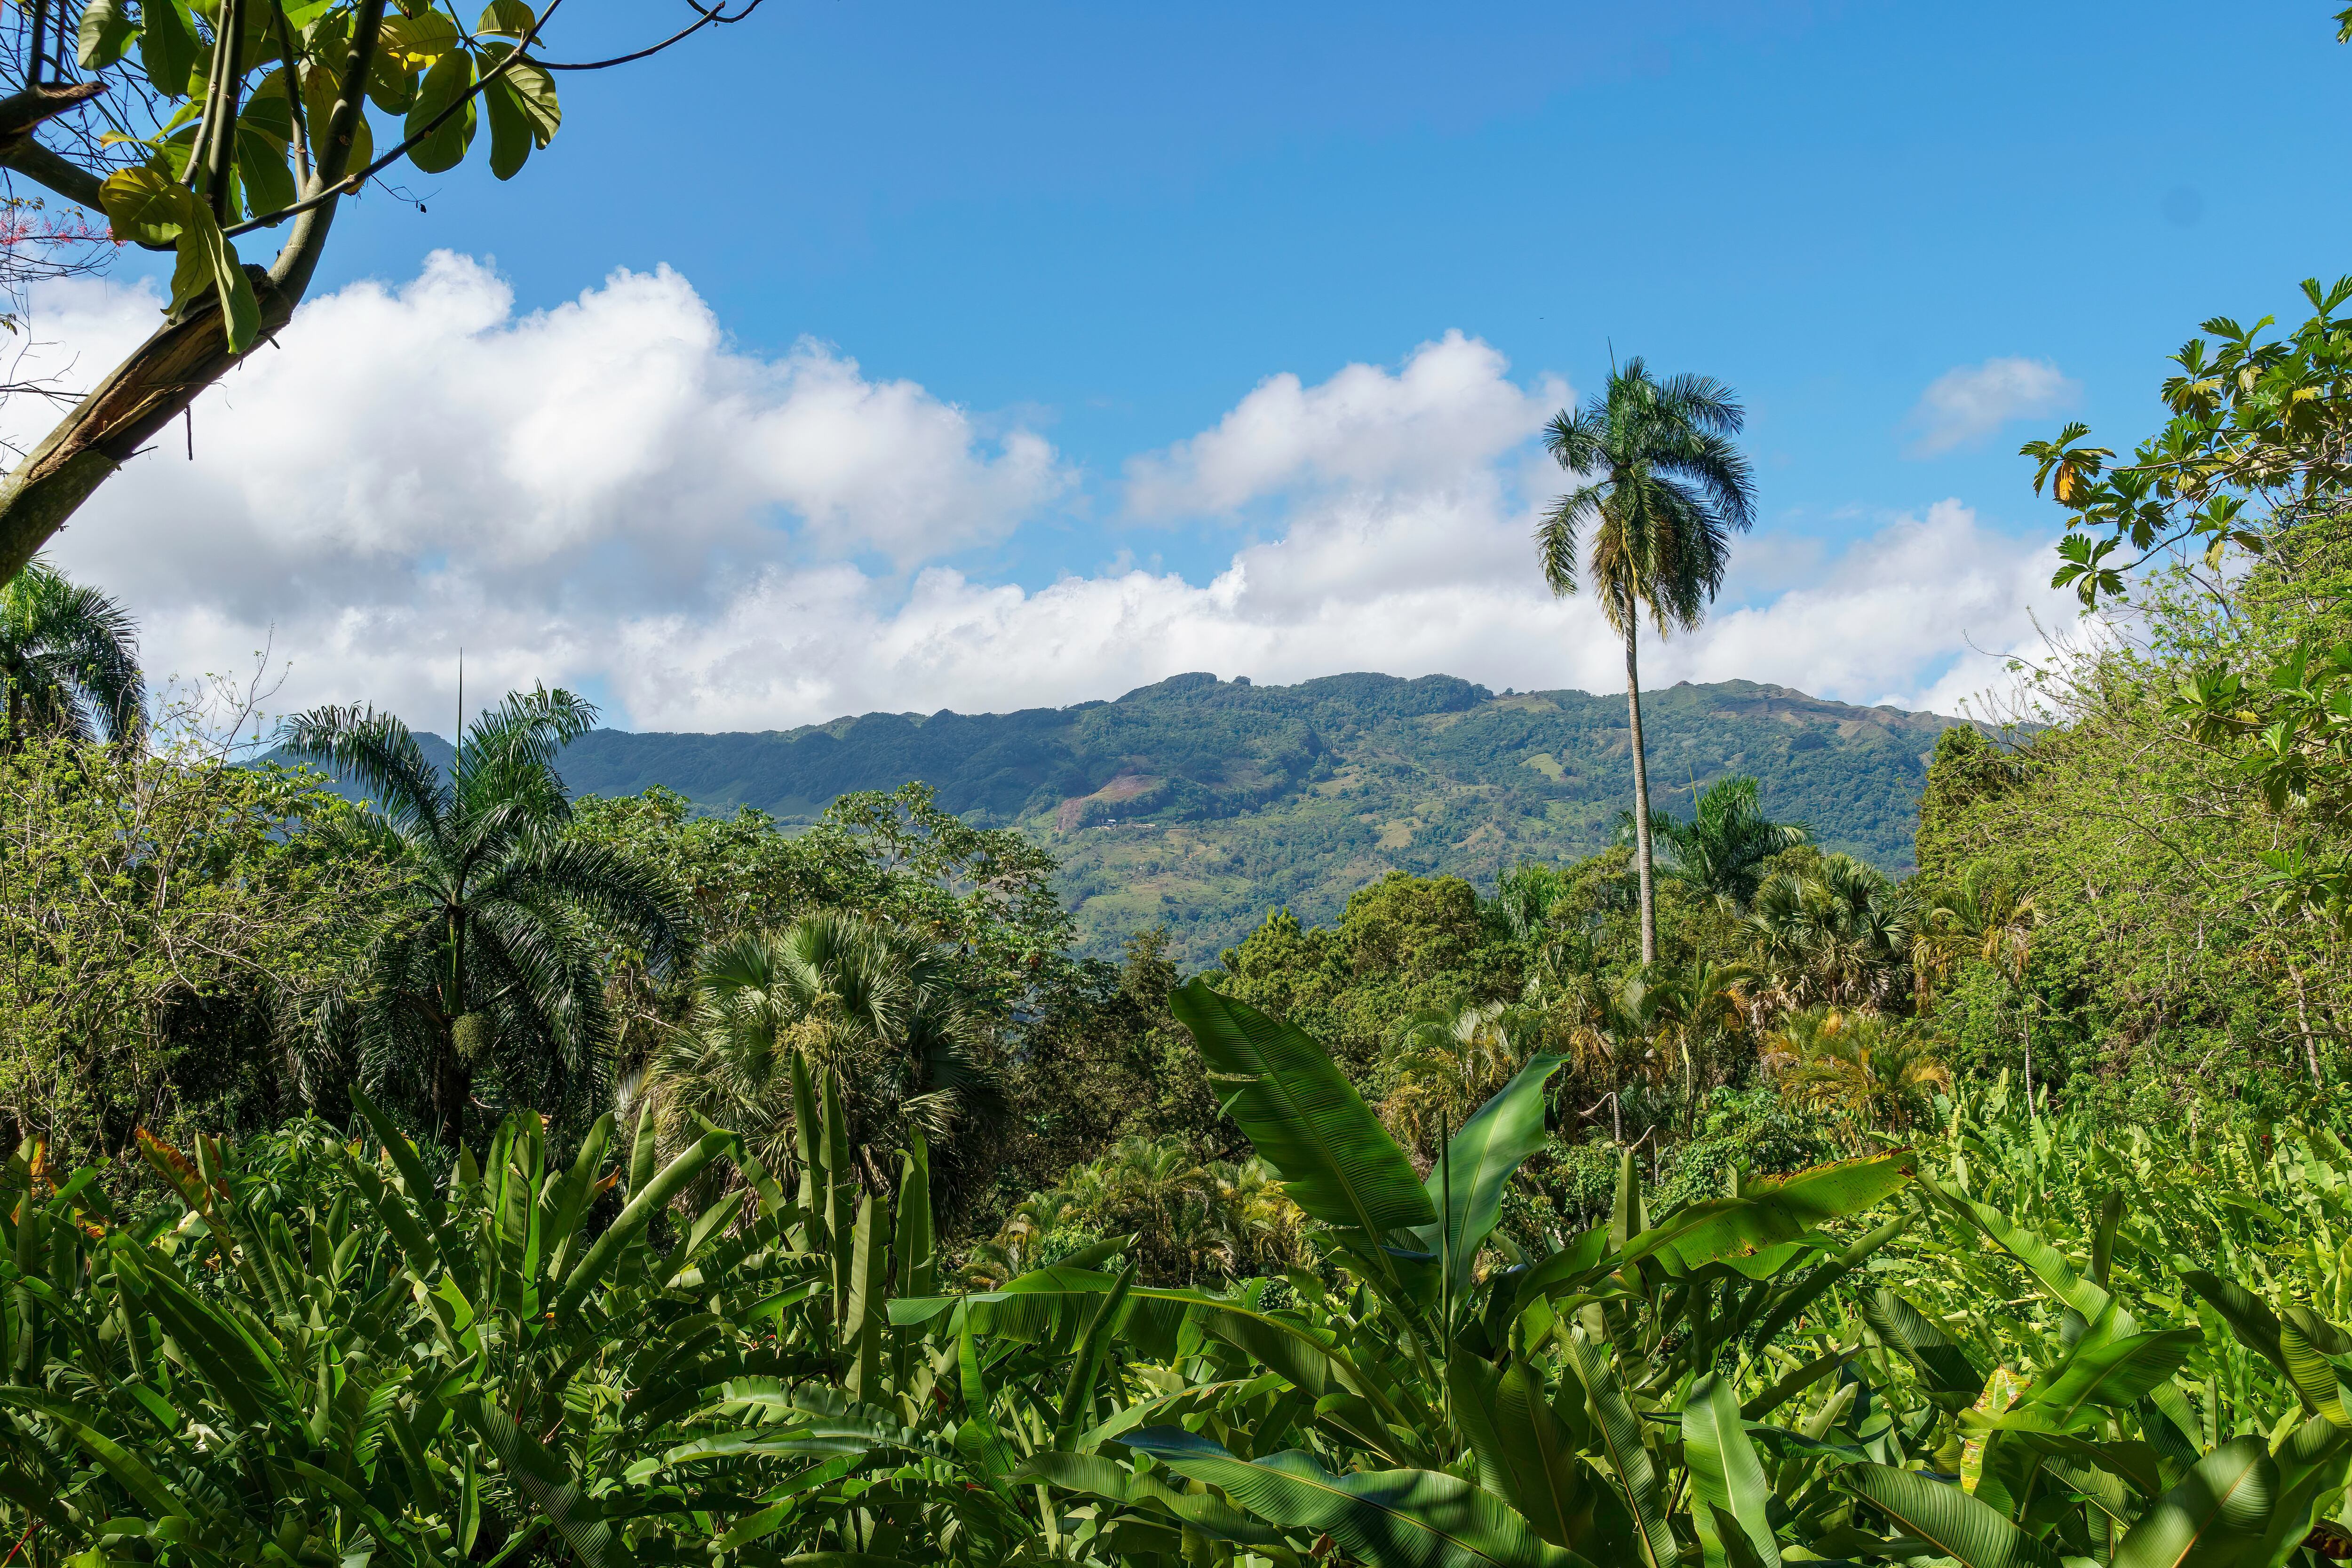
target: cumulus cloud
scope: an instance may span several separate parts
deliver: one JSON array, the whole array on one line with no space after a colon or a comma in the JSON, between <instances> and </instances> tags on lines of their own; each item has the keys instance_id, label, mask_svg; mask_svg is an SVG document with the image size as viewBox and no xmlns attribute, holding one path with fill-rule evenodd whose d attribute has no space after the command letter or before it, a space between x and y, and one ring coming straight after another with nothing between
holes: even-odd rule
<instances>
[{"instance_id":1,"label":"cumulus cloud","mask_svg":"<svg viewBox=\"0 0 2352 1568\"><path fill-rule=\"evenodd\" d=\"M1272 504L1271 521L1204 584L1173 573L1118 568L1029 585L984 580L948 561L1086 499L1076 469L1030 430L988 436L989 423L912 383L873 381L839 351L806 342L772 359L735 348L684 279L623 272L560 309L523 314L488 268L443 254L406 285L357 284L308 305L284 339L197 406L194 461L167 442L108 484L53 550L64 567L129 599L145 620L150 668L187 674L233 666L267 639L293 667L280 706L368 699L446 731L459 647L475 693L548 680L586 689L631 728L693 730L784 727L870 709L997 710L1104 697L1188 669L1283 682L1353 669L1458 674L1496 687L1619 689L1623 652L1589 599L1555 600L1540 585L1528 543L1536 513L1560 480L1531 438L1570 391L1555 379L1518 382L1493 347L1451 333L1389 368L1353 364L1316 384L1277 376L1246 394L1218 424L1129 466L1128 505L1160 517ZM1746 678L1859 701L1948 704L1999 670L1994 656L2032 640L2032 608L2058 612L2040 554L1947 500L1838 550L1791 533L1749 542L1765 597L1723 607L1697 635L1643 644L1645 681ZM41 321L98 362L152 322L152 295L82 288L44 300Z\"/></svg>"},{"instance_id":2,"label":"cumulus cloud","mask_svg":"<svg viewBox=\"0 0 2352 1568\"><path fill-rule=\"evenodd\" d=\"M2053 361L1997 356L1976 365L1955 367L1928 384L1907 422L1916 434L1906 451L1912 457L1933 456L1981 440L2010 420L2047 414L2074 405L2081 391L2079 384L2063 374Z\"/></svg>"},{"instance_id":3,"label":"cumulus cloud","mask_svg":"<svg viewBox=\"0 0 2352 1568\"><path fill-rule=\"evenodd\" d=\"M1490 346L1453 331L1419 347L1396 372L1368 364L1350 364L1312 388L1290 372L1268 377L1211 429L1128 465L1128 504L1142 516L1226 511L1263 497L1308 486L1442 485L1484 466L1527 441L1570 396L1565 384L1554 376L1524 389L1508 380L1505 358Z\"/></svg>"}]
</instances>

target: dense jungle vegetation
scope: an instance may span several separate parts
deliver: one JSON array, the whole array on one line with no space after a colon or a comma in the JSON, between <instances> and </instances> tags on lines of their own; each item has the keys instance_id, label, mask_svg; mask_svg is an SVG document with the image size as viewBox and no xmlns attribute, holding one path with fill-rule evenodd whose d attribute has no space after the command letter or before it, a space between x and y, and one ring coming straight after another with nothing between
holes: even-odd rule
<instances>
[{"instance_id":1,"label":"dense jungle vegetation","mask_svg":"<svg viewBox=\"0 0 2352 1568\"><path fill-rule=\"evenodd\" d=\"M236 766L251 709L218 687L142 706L123 607L37 564L0 589L8 723L0 751L0 1528L26 1563L199 1565L1129 1563L1522 1565L1955 1562L1973 1568L2306 1566L2352 1556L2352 1152L2343 1142L2352 879L2351 281L2311 285L2300 326L2208 321L2160 387L2169 421L2123 459L2078 425L2025 447L2030 482L2067 511L2060 574L2097 614L2023 679L2011 726L1945 731L1927 771L1913 873L1896 879L1789 817L1738 772L1580 858L1522 860L1494 884L1392 870L1324 920L1279 911L1202 967L1147 925L1113 962L1082 955L1052 852L1011 825L967 820L926 784L842 795L803 833L664 791L574 798L555 763L596 714L565 691L516 692L473 721L443 765L391 714L323 707L267 739L363 792L362 806L300 765ZM1580 485L1552 515L1544 567L1556 585L1613 595L1622 630L1693 625L1721 567L1635 537L1679 506L1738 523L1737 401L1704 377L1652 379L1632 360L1553 438ZM1650 493L1678 462L1715 489Z\"/></svg>"},{"instance_id":2,"label":"dense jungle vegetation","mask_svg":"<svg viewBox=\"0 0 2352 1568\"><path fill-rule=\"evenodd\" d=\"M1021 826L1054 850L1085 953L1110 958L1135 930L1164 927L1180 960L1204 965L1277 906L1319 924L1337 920L1350 892L1391 870L1463 877L1486 888L1520 859L1572 860L1609 846L1625 803L1626 717L1622 699L1570 690L1501 693L1448 677L1333 676L1282 688L1192 673L1102 702L1000 715L866 715L784 733L700 735L594 731L565 750L562 773L583 795L622 795L664 785L714 811L751 805L790 827L814 821L837 795L923 779L940 805L976 825ZM1762 777L1774 811L1811 825L1818 843L1897 873L1913 866L1912 826L1927 759L1949 719L1820 700L1780 688L1734 681L1668 688L1645 698L1655 800L1687 815L1697 789L1728 775Z\"/></svg>"}]
</instances>

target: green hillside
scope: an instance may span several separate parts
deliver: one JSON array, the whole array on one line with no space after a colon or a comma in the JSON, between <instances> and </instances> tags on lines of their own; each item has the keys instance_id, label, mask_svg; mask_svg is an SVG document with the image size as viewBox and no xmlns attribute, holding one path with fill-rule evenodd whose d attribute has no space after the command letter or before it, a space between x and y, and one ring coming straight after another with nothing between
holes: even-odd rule
<instances>
[{"instance_id":1,"label":"green hillside","mask_svg":"<svg viewBox=\"0 0 2352 1568\"><path fill-rule=\"evenodd\" d=\"M562 770L577 792L623 795L663 784L715 810L749 804L789 821L810 819L838 794L923 779L950 810L992 825L1018 824L1053 845L1089 947L1105 952L1137 927L1167 923L1185 962L1206 961L1282 903L1312 921L1335 919L1348 893L1389 869L1460 874L1484 885L1521 857L1576 857L1604 846L1630 797L1623 698L1570 691L1500 695L1461 679L1352 674L1276 687L1182 675L1111 700L997 715L871 714L786 732L710 734L595 732L567 751ZM1756 773L1774 815L1810 823L1822 842L1894 870L1907 869L1925 759L1951 719L1823 701L1779 687L1735 682L1661 689L1644 700L1657 804L1685 811L1691 790L1734 771Z\"/></svg>"}]
</instances>

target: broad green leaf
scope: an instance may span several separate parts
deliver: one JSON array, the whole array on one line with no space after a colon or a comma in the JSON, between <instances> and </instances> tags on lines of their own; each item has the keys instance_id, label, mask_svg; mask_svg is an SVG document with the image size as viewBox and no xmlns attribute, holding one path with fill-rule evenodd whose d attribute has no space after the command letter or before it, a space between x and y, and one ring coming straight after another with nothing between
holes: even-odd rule
<instances>
[{"instance_id":1,"label":"broad green leaf","mask_svg":"<svg viewBox=\"0 0 2352 1568\"><path fill-rule=\"evenodd\" d=\"M78 32L78 62L84 70L96 71L118 62L139 28L137 21L132 17L127 0L89 0L83 10Z\"/></svg>"},{"instance_id":2,"label":"broad green leaf","mask_svg":"<svg viewBox=\"0 0 2352 1568\"><path fill-rule=\"evenodd\" d=\"M511 178L521 170L535 144L530 122L505 76L486 84L479 97L491 132L490 170L495 177L502 181Z\"/></svg>"},{"instance_id":3,"label":"broad green leaf","mask_svg":"<svg viewBox=\"0 0 2352 1568\"><path fill-rule=\"evenodd\" d=\"M369 1124L401 1180L408 1201L428 1228L437 1232L444 1219L444 1210L434 1184L412 1145L371 1099L354 1086L349 1097Z\"/></svg>"},{"instance_id":4,"label":"broad green leaf","mask_svg":"<svg viewBox=\"0 0 2352 1568\"><path fill-rule=\"evenodd\" d=\"M938 1260L930 1189L928 1147L919 1132L915 1132L904 1157L897 1199L894 1252L896 1296L926 1297L936 1288Z\"/></svg>"},{"instance_id":5,"label":"broad green leaf","mask_svg":"<svg viewBox=\"0 0 2352 1568\"><path fill-rule=\"evenodd\" d=\"M551 1310L559 1322L579 1310L588 1293L615 1262L623 1247L643 1231L654 1214L734 1142L730 1134L709 1133L682 1152L633 1195L613 1225L597 1239L565 1281Z\"/></svg>"},{"instance_id":6,"label":"broad green leaf","mask_svg":"<svg viewBox=\"0 0 2352 1568\"><path fill-rule=\"evenodd\" d=\"M194 209L201 205L187 190L154 169L142 166L114 171L101 187L101 203L117 238L152 246L170 245L177 241L187 226L195 220Z\"/></svg>"},{"instance_id":7,"label":"broad green leaf","mask_svg":"<svg viewBox=\"0 0 2352 1568\"><path fill-rule=\"evenodd\" d=\"M2265 1539L2279 1496L2277 1468L2259 1438L2242 1437L2231 1440L2200 1460L2181 1481L2155 1502L2124 1538L2110 1568L2220 1568L2241 1562Z\"/></svg>"},{"instance_id":8,"label":"broad green leaf","mask_svg":"<svg viewBox=\"0 0 2352 1568\"><path fill-rule=\"evenodd\" d=\"M1240 1460L1221 1445L1177 1427L1160 1426L1131 1432L1125 1441L1184 1476L1221 1489L1249 1511L1284 1529L1328 1534L1349 1552L1386 1568L1574 1568L1582 1559L1540 1540L1521 1518L1489 1493L1447 1474L1421 1469L1331 1474L1305 1452L1285 1452L1256 1461Z\"/></svg>"},{"instance_id":9,"label":"broad green leaf","mask_svg":"<svg viewBox=\"0 0 2352 1568\"><path fill-rule=\"evenodd\" d=\"M457 25L446 13L427 8L413 16L394 15L385 17L379 37L379 50L400 70L429 68L457 50L461 37Z\"/></svg>"},{"instance_id":10,"label":"broad green leaf","mask_svg":"<svg viewBox=\"0 0 2352 1568\"><path fill-rule=\"evenodd\" d=\"M2341 1352L2340 1335L2331 1332L2332 1327L2303 1309L2292 1309L2280 1325L2279 1350L2289 1378L2306 1409L2341 1428L2352 1429L2352 1415L2348 1415L2336 1366L2328 1360L2327 1349Z\"/></svg>"},{"instance_id":11,"label":"broad green leaf","mask_svg":"<svg viewBox=\"0 0 2352 1568\"><path fill-rule=\"evenodd\" d=\"M1676 1568L1681 1553L1669 1527L1656 1465L1644 1439L1642 1420L1628 1399L1607 1347L1593 1341L1580 1323L1564 1335L1570 1366L1583 1385L1595 1423L1595 1435L1608 1464L1610 1480L1633 1525L1633 1547L1642 1568Z\"/></svg>"},{"instance_id":12,"label":"broad green leaf","mask_svg":"<svg viewBox=\"0 0 2352 1568\"><path fill-rule=\"evenodd\" d=\"M2235 1281L2223 1279L2206 1270L2183 1270L2180 1280L2205 1300L2220 1313L2240 1342L2261 1354L2283 1372L2289 1370L2281 1345L2281 1322L2267 1303Z\"/></svg>"},{"instance_id":13,"label":"broad green leaf","mask_svg":"<svg viewBox=\"0 0 2352 1568\"><path fill-rule=\"evenodd\" d=\"M1100 1298L1080 1339L1065 1387L1054 1434L1055 1447L1066 1449L1077 1433L1093 1424L1096 1385L1137 1272L1131 1265L1116 1281L1111 1290Z\"/></svg>"},{"instance_id":14,"label":"broad green leaf","mask_svg":"<svg viewBox=\"0 0 2352 1568\"><path fill-rule=\"evenodd\" d=\"M1390 1230L1434 1225L1438 1214L1409 1162L1324 1048L1302 1031L1213 990L1197 978L1171 994L1171 1007L1195 1037L1221 1104L1284 1180L1286 1194L1308 1215L1328 1225L1358 1231L1375 1245Z\"/></svg>"},{"instance_id":15,"label":"broad green leaf","mask_svg":"<svg viewBox=\"0 0 2352 1568\"><path fill-rule=\"evenodd\" d=\"M303 103L313 166L323 168L328 158L324 139L327 135L338 94L337 73L323 62L312 62L305 68L302 77ZM352 147L344 166L346 173L366 167L373 159L373 131L365 113L353 120Z\"/></svg>"},{"instance_id":16,"label":"broad green leaf","mask_svg":"<svg viewBox=\"0 0 2352 1568\"><path fill-rule=\"evenodd\" d=\"M144 72L155 91L172 100L189 96L203 49L184 0L140 0L140 53Z\"/></svg>"},{"instance_id":17,"label":"broad green leaf","mask_svg":"<svg viewBox=\"0 0 2352 1568\"><path fill-rule=\"evenodd\" d=\"M527 0L492 0L480 15L474 29L478 35L500 36L520 39L530 35L537 20L536 13Z\"/></svg>"},{"instance_id":18,"label":"broad green leaf","mask_svg":"<svg viewBox=\"0 0 2352 1568\"><path fill-rule=\"evenodd\" d=\"M882 1215L870 1194L861 1197L855 1224L849 1294L844 1321L845 1386L851 1398L863 1401L879 1397L882 1359L887 1331L885 1305L888 1263Z\"/></svg>"},{"instance_id":19,"label":"broad green leaf","mask_svg":"<svg viewBox=\"0 0 2352 1568\"><path fill-rule=\"evenodd\" d=\"M248 215L257 216L280 210L296 201L294 178L288 163L287 143L240 116L236 137L236 171Z\"/></svg>"},{"instance_id":20,"label":"broad green leaf","mask_svg":"<svg viewBox=\"0 0 2352 1568\"><path fill-rule=\"evenodd\" d=\"M1591 1480L1568 1436L1547 1404L1541 1374L1517 1356L1499 1373L1475 1356L1456 1355L1446 1370L1456 1421L1469 1439L1477 1461L1480 1483L1526 1518L1537 1533L1555 1545L1569 1546L1581 1538L1592 1510Z\"/></svg>"},{"instance_id":21,"label":"broad green leaf","mask_svg":"<svg viewBox=\"0 0 2352 1568\"><path fill-rule=\"evenodd\" d=\"M2126 1408L2156 1386L2168 1380L2203 1339L2198 1330L2188 1328L2144 1332L2101 1340L2087 1332L2066 1361L2027 1400L2025 1408L2051 1416L2062 1428L2080 1420L2087 1407Z\"/></svg>"},{"instance_id":22,"label":"broad green leaf","mask_svg":"<svg viewBox=\"0 0 2352 1568\"><path fill-rule=\"evenodd\" d=\"M34 1414L52 1422L92 1456L113 1479L157 1517L203 1518L202 1510L186 1500L139 1458L86 1420L83 1413L24 1389L0 1386L0 1405Z\"/></svg>"},{"instance_id":23,"label":"broad green leaf","mask_svg":"<svg viewBox=\"0 0 2352 1568\"><path fill-rule=\"evenodd\" d=\"M1987 1205L1943 1192L1930 1184L1930 1192L1950 1210L2021 1263L2053 1300L2079 1313L2087 1321L2096 1321L2111 1304L2109 1294L2094 1282L2080 1277L2068 1260L2038 1232L2012 1221ZM2116 1331L2129 1333L2135 1326L2126 1315L2118 1321Z\"/></svg>"},{"instance_id":24,"label":"broad green leaf","mask_svg":"<svg viewBox=\"0 0 2352 1568\"><path fill-rule=\"evenodd\" d=\"M634 1560L624 1537L605 1521L560 1458L547 1450L530 1433L520 1428L501 1407L469 1393L455 1402L457 1409L499 1460L519 1491L544 1516L586 1568L629 1568Z\"/></svg>"},{"instance_id":25,"label":"broad green leaf","mask_svg":"<svg viewBox=\"0 0 2352 1568\"><path fill-rule=\"evenodd\" d=\"M1458 1291L1469 1283L1477 1254L1497 1222L1506 1185L1519 1165L1545 1144L1544 1090L1550 1077L1567 1058L1559 1055L1538 1055L1465 1121L1448 1143L1444 1163L1432 1169L1423 1187L1433 1208L1444 1209L1443 1229L1437 1222L1420 1227L1415 1234L1422 1250L1450 1257L1454 1288ZM1450 1184L1453 1203L1447 1207L1444 1194Z\"/></svg>"},{"instance_id":26,"label":"broad green leaf","mask_svg":"<svg viewBox=\"0 0 2352 1568\"><path fill-rule=\"evenodd\" d=\"M1694 1494L1693 1515L1711 1567L1751 1559L1768 1568L1779 1568L1780 1558L1768 1511L1773 1491L1746 1433L1736 1392L1728 1380L1709 1373L1695 1382L1683 1405L1683 1439ZM1746 1551L1727 1550L1723 1542L1735 1531L1745 1538Z\"/></svg>"},{"instance_id":27,"label":"broad green leaf","mask_svg":"<svg viewBox=\"0 0 2352 1568\"><path fill-rule=\"evenodd\" d=\"M1249 1518L1212 1494L1190 1494L1171 1489L1154 1476L1138 1474L1105 1458L1047 1450L1033 1455L1023 1466L1017 1479L1024 1482L1041 1480L1061 1489L1129 1505L1148 1505L1161 1510L1214 1539L1252 1546L1280 1547L1285 1540L1278 1530Z\"/></svg>"},{"instance_id":28,"label":"broad green leaf","mask_svg":"<svg viewBox=\"0 0 2352 1568\"><path fill-rule=\"evenodd\" d=\"M1755 1181L1739 1195L1692 1205L1675 1213L1626 1243L1621 1256L1626 1263L1659 1255L1672 1259L1682 1272L1801 1238L1827 1221L1866 1211L1889 1197L1913 1177L1916 1155L1905 1150L1817 1167L1785 1177Z\"/></svg>"},{"instance_id":29,"label":"broad green leaf","mask_svg":"<svg viewBox=\"0 0 2352 1568\"><path fill-rule=\"evenodd\" d=\"M446 172L462 161L477 129L477 106L470 95L475 83L475 61L470 52L456 50L441 55L427 70L404 123L404 138L424 136L407 153L416 169L428 174ZM462 100L462 106L443 119L443 112Z\"/></svg>"},{"instance_id":30,"label":"broad green leaf","mask_svg":"<svg viewBox=\"0 0 2352 1568\"><path fill-rule=\"evenodd\" d=\"M1920 1373L1920 1387L1951 1408L1971 1405L1984 1390L1986 1375L1938 1325L1897 1294L1882 1288L1863 1303L1865 1317L1884 1342L1911 1362Z\"/></svg>"},{"instance_id":31,"label":"broad green leaf","mask_svg":"<svg viewBox=\"0 0 2352 1568\"><path fill-rule=\"evenodd\" d=\"M1939 1553L1957 1559L1966 1568L2059 1568L2058 1557L1995 1509L1955 1486L1910 1471L1876 1464L1845 1466L1835 1472L1836 1479L1893 1520L1904 1533L1931 1543Z\"/></svg>"}]
</instances>

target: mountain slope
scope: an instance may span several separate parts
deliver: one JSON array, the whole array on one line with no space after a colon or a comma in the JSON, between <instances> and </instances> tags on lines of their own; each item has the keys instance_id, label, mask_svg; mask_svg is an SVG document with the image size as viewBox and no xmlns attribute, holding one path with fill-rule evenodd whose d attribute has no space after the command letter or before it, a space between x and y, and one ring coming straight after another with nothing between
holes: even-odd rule
<instances>
[{"instance_id":1,"label":"mountain slope","mask_svg":"<svg viewBox=\"0 0 2352 1568\"><path fill-rule=\"evenodd\" d=\"M750 804L788 821L808 821L840 792L926 780L948 807L980 822L1020 826L1054 846L1088 946L1108 952L1130 930L1165 921L1187 961L1204 962L1281 903L1310 921L1332 919L1349 891L1389 869L1462 874L1484 885L1521 857L1570 858L1604 847L1631 796L1624 699L1571 691L1496 695L1462 679L1351 674L1273 688L1197 674L1173 678L1112 700L997 715L870 714L785 732L701 735L596 731L567 750L562 770L576 792L621 795L664 784L716 810ZM1811 824L1821 842L1894 870L1906 869L1925 759L1952 719L1819 700L1782 688L1734 682L1667 688L1644 697L1656 805L1687 814L1691 792L1731 772L1756 773L1770 813Z\"/></svg>"}]
</instances>

